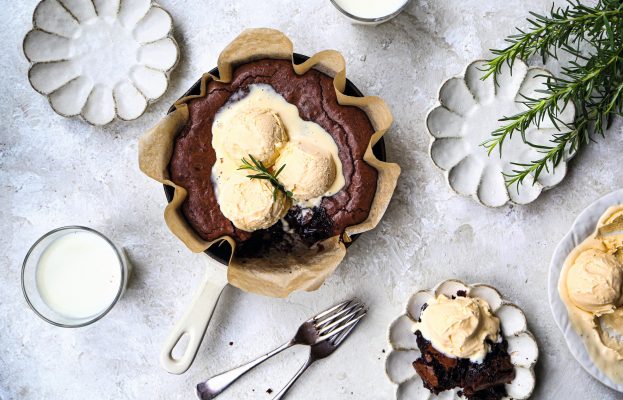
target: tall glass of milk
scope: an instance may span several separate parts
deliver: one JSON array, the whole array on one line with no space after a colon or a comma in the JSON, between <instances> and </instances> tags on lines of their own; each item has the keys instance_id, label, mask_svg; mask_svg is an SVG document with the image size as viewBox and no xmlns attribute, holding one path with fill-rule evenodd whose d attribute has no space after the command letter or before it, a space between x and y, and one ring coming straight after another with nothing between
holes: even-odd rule
<instances>
[{"instance_id":1,"label":"tall glass of milk","mask_svg":"<svg viewBox=\"0 0 623 400\"><path fill-rule=\"evenodd\" d=\"M393 18L406 8L410 0L330 0L333 5L346 17L353 22L361 24L374 25L385 22Z\"/></svg>"},{"instance_id":2,"label":"tall glass of milk","mask_svg":"<svg viewBox=\"0 0 623 400\"><path fill-rule=\"evenodd\" d=\"M112 309L125 290L130 272L130 266L123 251L101 233L89 228L77 226L69 226L56 229L46 234L36 241L27 254L22 267L22 289L29 305L41 318L54 325L64 327L81 327L97 321Z\"/></svg>"}]
</instances>

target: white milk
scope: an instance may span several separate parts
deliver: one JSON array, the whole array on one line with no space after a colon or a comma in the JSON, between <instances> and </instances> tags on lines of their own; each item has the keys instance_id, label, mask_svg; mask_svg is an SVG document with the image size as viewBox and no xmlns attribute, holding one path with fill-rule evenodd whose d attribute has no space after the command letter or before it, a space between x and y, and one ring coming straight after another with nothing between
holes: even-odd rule
<instances>
[{"instance_id":1,"label":"white milk","mask_svg":"<svg viewBox=\"0 0 623 400\"><path fill-rule=\"evenodd\" d=\"M42 299L50 308L66 317L79 319L94 316L102 312L112 304L121 285L121 267L119 259L115 250L106 240L94 233L83 231L69 233L54 240L43 252L38 263L36 275L37 287Z\"/></svg>"},{"instance_id":2,"label":"white milk","mask_svg":"<svg viewBox=\"0 0 623 400\"><path fill-rule=\"evenodd\" d=\"M384 17L394 13L404 5L409 0L335 0L335 3L345 11L350 14L357 17L370 19Z\"/></svg>"}]
</instances>

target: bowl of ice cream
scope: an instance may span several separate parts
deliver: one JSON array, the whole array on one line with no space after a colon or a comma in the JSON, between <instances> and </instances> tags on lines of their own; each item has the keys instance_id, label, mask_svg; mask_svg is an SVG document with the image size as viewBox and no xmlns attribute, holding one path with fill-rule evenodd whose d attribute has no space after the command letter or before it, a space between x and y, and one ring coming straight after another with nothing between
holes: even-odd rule
<instances>
[{"instance_id":1,"label":"bowl of ice cream","mask_svg":"<svg viewBox=\"0 0 623 400\"><path fill-rule=\"evenodd\" d=\"M386 373L389 379L396 387L396 400L465 399L526 399L530 397L535 386L534 368L539 354L537 343L528 329L525 315L521 309L502 297L497 289L485 284L467 284L458 280L451 279L442 282L432 289L417 291L408 301L405 313L393 321L389 329L389 340L391 348L386 360Z\"/></svg>"},{"instance_id":2,"label":"bowl of ice cream","mask_svg":"<svg viewBox=\"0 0 623 400\"><path fill-rule=\"evenodd\" d=\"M565 338L570 351L583 368L604 384L623 393L623 190L618 190L603 197L589 206L578 216L570 230L557 247L551 260L549 278L549 299L554 317Z\"/></svg>"}]
</instances>

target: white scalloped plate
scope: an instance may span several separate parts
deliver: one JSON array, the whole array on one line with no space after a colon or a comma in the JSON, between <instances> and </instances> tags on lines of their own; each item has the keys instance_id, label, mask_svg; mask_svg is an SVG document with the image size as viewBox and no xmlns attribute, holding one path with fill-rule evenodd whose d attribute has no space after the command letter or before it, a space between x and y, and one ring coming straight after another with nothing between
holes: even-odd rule
<instances>
[{"instance_id":1,"label":"white scalloped plate","mask_svg":"<svg viewBox=\"0 0 623 400\"><path fill-rule=\"evenodd\" d=\"M533 336L527 328L527 322L523 312L520 308L504 299L494 287L484 284L478 284L468 285L458 280L446 280L430 290L422 290L414 294L408 302L406 312L393 322L389 329L389 341L392 348L386 359L386 373L391 382L397 386L396 395L396 400L426 400L431 399L456 400L465 399L457 394L461 388L445 391L436 396L425 388L421 379L417 374L412 364L420 355L413 330L413 325L419 317L423 305L430 297L442 294L453 296L463 289L471 297L480 297L488 302L493 313L500 319L502 332L508 343L508 350L511 357L511 362L515 365L516 377L506 388L509 395L506 399L512 399L516 400L527 399L533 392L535 385L534 367L538 358L538 346Z\"/></svg>"},{"instance_id":2,"label":"white scalloped plate","mask_svg":"<svg viewBox=\"0 0 623 400\"><path fill-rule=\"evenodd\" d=\"M570 154L556 167L543 170L536 182L529 176L520 187L507 187L502 173L510 173L517 168L512 162L528 163L543 156L534 148L524 143L520 134L515 133L504 141L502 156L497 147L489 156L482 143L491 138L491 132L502 125L500 118L514 115L526 109L523 96L535 98L544 96L539 90L545 89L545 75L552 75L546 69L529 67L521 61L514 62L512 72L506 65L497 78L497 87L492 77L481 81L483 60L477 60L468 65L463 76L455 77L444 82L439 92L438 103L426 116L426 125L431 138L429 153L435 165L442 170L451 189L460 195L470 196L485 206L498 207L510 202L517 204L527 204L535 200L541 192L560 183L566 174L566 162L575 154ZM546 118L541 124L526 131L526 139L533 143L544 146L553 146L551 139L561 132L556 126L567 130L564 125ZM568 125L574 123L575 107L570 103L558 117Z\"/></svg>"},{"instance_id":3,"label":"white scalloped plate","mask_svg":"<svg viewBox=\"0 0 623 400\"><path fill-rule=\"evenodd\" d=\"M550 263L548 282L548 292L550 304L555 321L565 337L569 350L583 368L595 378L612 389L623 392L623 384L617 384L605 375L592 361L581 338L571 325L566 307L558 294L558 283L564 262L572 250L594 232L600 217L609 207L623 203L623 189L619 189L595 201L581 212L574 222L570 230L559 243L555 250Z\"/></svg>"},{"instance_id":4,"label":"white scalloped plate","mask_svg":"<svg viewBox=\"0 0 623 400\"><path fill-rule=\"evenodd\" d=\"M80 116L89 123L95 125L104 125L118 118L122 120L132 120L141 116L149 104L162 96L168 87L169 73L177 64L179 57L179 48L172 35L173 27L171 15L157 4L149 0L42 0L36 7L33 14L33 29L26 34L23 43L24 54L31 64L28 75L32 87L47 98L53 110L60 115L67 117Z\"/></svg>"}]
</instances>

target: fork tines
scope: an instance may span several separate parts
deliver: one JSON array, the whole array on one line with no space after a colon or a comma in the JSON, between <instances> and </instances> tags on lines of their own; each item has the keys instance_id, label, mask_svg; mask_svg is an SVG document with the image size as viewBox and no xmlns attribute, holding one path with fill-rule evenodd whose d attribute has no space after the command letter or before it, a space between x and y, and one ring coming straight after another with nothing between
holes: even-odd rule
<instances>
[{"instance_id":1,"label":"fork tines","mask_svg":"<svg viewBox=\"0 0 623 400\"><path fill-rule=\"evenodd\" d=\"M316 328L319 336L318 341L326 340L330 340L332 344L337 345L349 334L359 321L366 313L365 305L357 299L353 299L341 303L317 315L310 320Z\"/></svg>"}]
</instances>

